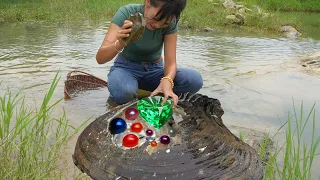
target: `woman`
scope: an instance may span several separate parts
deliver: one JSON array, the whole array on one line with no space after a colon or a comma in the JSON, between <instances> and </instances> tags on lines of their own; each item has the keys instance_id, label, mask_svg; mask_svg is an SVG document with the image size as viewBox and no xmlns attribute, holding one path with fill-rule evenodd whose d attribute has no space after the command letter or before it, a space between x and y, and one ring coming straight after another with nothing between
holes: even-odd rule
<instances>
[{"instance_id":1,"label":"woman","mask_svg":"<svg viewBox=\"0 0 320 180\"><path fill-rule=\"evenodd\" d=\"M110 93L109 100L116 104L123 104L128 102L136 97L138 89L142 89L152 92L151 96L159 93L163 93L165 102L169 96L171 97L176 107L178 100L177 94L188 92L194 93L200 90L203 84L201 75L196 71L186 68L177 68L176 57L176 49L178 25L179 18L186 5L186 0L145 0L145 4L129 4L120 8L113 18L108 31L103 42L96 55L96 59L99 64L102 64L112 60L117 55L108 75L108 86ZM132 22L128 21L130 14L141 13L145 19L146 23L146 28L142 37L134 42L127 44L122 39L128 37L131 31ZM162 58L162 51L164 45L164 58Z\"/></svg>"}]
</instances>

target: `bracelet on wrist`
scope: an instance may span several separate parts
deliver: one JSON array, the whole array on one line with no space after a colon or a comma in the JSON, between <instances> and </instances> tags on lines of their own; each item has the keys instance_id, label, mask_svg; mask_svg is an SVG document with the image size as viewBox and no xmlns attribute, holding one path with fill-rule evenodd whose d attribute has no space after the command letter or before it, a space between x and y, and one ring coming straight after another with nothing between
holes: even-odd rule
<instances>
[{"instance_id":1,"label":"bracelet on wrist","mask_svg":"<svg viewBox=\"0 0 320 180\"><path fill-rule=\"evenodd\" d=\"M117 42L119 42L119 40L116 40L114 43L115 50L119 53L121 53L123 51L124 47L122 47L119 51L116 46Z\"/></svg>"},{"instance_id":2,"label":"bracelet on wrist","mask_svg":"<svg viewBox=\"0 0 320 180\"><path fill-rule=\"evenodd\" d=\"M174 83L172 79L173 78L167 77L162 77L160 81L161 82L164 80L168 80L171 84L173 89L174 86Z\"/></svg>"}]
</instances>

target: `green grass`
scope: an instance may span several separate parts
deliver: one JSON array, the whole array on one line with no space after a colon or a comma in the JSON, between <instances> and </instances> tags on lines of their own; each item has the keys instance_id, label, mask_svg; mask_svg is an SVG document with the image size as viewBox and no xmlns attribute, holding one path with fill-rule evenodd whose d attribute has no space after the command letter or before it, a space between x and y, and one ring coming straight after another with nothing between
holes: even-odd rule
<instances>
[{"instance_id":1,"label":"green grass","mask_svg":"<svg viewBox=\"0 0 320 180\"><path fill-rule=\"evenodd\" d=\"M317 178L320 179L320 177L316 177L312 176L312 170L314 158L320 154L318 149L320 141L320 137L316 137L315 132L316 123L315 104L314 104L309 112L304 119L304 111L303 104L302 102L298 113L294 105L294 110L293 114L288 113L288 117L286 122L280 127L273 137L269 134L264 134L264 137L260 143L260 148L258 149L258 153L263 162L265 166L265 170L264 179L269 180L279 179L284 180L289 180L298 179L309 180ZM284 131L285 133L285 143L273 148L272 143L277 142L276 138L274 137L278 135ZM308 131L312 131L310 135L311 139L309 144L306 143L304 136ZM239 139L243 141L246 139L241 131L239 134ZM309 122L312 121L311 130L307 130L306 127ZM267 159L267 163L263 161Z\"/></svg>"},{"instance_id":2,"label":"green grass","mask_svg":"<svg viewBox=\"0 0 320 180\"><path fill-rule=\"evenodd\" d=\"M257 5L269 10L276 11L280 10L281 11L301 11L316 12L320 12L320 1L316 0L244 0L242 1L250 5Z\"/></svg>"},{"instance_id":3,"label":"green grass","mask_svg":"<svg viewBox=\"0 0 320 180\"><path fill-rule=\"evenodd\" d=\"M145 0L119 0L115 1L109 0L70 0L66 1L62 0L2 0L0 3L0 21L7 22L41 21L53 23L70 22L80 22L89 20L94 21L109 21L117 11L120 6L132 3L143 3ZM304 6L304 10L320 11L320 6L318 0L312 0L301 2L299 0L289 0L287 4L287 0L277 0L280 2L256 0L244 0L246 6L254 11L247 14L245 23L242 27L249 30L270 31L278 31L279 27L284 24L298 24L298 22L293 20L290 22L282 22L276 14L271 14L267 18L264 13L258 13L257 8L253 5L259 5L267 9L276 10L273 6L288 7L296 6L297 10ZM207 27L215 27L234 26L227 21L225 17L231 13L227 11L220 5L216 5L213 3L220 3L220 0L213 0L212 2L195 0L188 0L186 8L182 15L180 24L195 29L199 29ZM290 3L291 2L299 1L301 4L294 3Z\"/></svg>"},{"instance_id":4,"label":"green grass","mask_svg":"<svg viewBox=\"0 0 320 180\"><path fill-rule=\"evenodd\" d=\"M265 179L281 179L285 180L298 179L312 179L312 174L311 170L313 163L314 158L318 155L317 150L320 141L320 137L316 137L315 133L316 121L315 108L315 104L311 109L305 120L303 117L304 110L302 102L299 112L301 114L299 115L294 106L294 111L293 115L288 114L288 119L286 123L279 129L279 131L287 125L286 132L285 143L281 147L274 151L267 163L265 174ZM311 144L307 145L303 138L303 136L306 130L305 127L311 119L312 121L311 140ZM260 153L261 155L264 150L262 147ZM284 155L279 154L284 152ZM281 160L280 157L284 157Z\"/></svg>"},{"instance_id":5,"label":"green grass","mask_svg":"<svg viewBox=\"0 0 320 180\"><path fill-rule=\"evenodd\" d=\"M0 3L0 18L7 22L11 22L33 20L45 20L51 22L64 21L62 22L76 21L80 21L84 20L91 19L109 20L118 9L122 5L133 3L142 3L144 0L135 0L131 1L127 0L116 1L106 0L67 0L69 1L61 0L26 0L28 1L18 0L14 1L8 0L2 0Z\"/></svg>"},{"instance_id":6,"label":"green grass","mask_svg":"<svg viewBox=\"0 0 320 180\"><path fill-rule=\"evenodd\" d=\"M39 110L26 107L25 97L21 95L22 91L14 94L8 89L0 98L0 163L0 179L6 180L9 179L60 179L63 175L66 169L59 163L65 146L68 141L80 128L75 128L71 126L66 118L66 113L64 112L60 118L51 117L55 107L61 100L51 103L50 101L59 80L56 75L49 90L44 97L42 104Z\"/></svg>"},{"instance_id":7,"label":"green grass","mask_svg":"<svg viewBox=\"0 0 320 180\"><path fill-rule=\"evenodd\" d=\"M244 142L245 138L243 134L241 130L239 133L239 138L242 142L243 140Z\"/></svg>"},{"instance_id":8,"label":"green grass","mask_svg":"<svg viewBox=\"0 0 320 180\"><path fill-rule=\"evenodd\" d=\"M233 13L225 9L221 4L219 5L220 0L214 0L209 3L207 1L189 0L188 5L185 11L182 15L182 19L181 23L192 27L195 29L200 29L206 27L229 27L238 29L242 29L252 31L260 31L278 32L280 27L284 24L287 24L293 22L282 22L278 17L278 16L273 13L268 12L261 9L261 8L249 5L248 7L253 11L246 11L245 16L245 23L240 26L234 25L231 21L226 20L226 16L230 15Z\"/></svg>"}]
</instances>

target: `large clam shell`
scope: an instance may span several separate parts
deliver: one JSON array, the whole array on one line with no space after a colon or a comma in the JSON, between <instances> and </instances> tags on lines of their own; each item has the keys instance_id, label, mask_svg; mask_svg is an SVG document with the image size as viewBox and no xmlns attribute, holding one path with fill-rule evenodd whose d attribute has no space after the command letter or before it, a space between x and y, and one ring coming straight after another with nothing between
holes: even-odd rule
<instances>
[{"instance_id":1,"label":"large clam shell","mask_svg":"<svg viewBox=\"0 0 320 180\"><path fill-rule=\"evenodd\" d=\"M247 179L258 180L263 178L264 169L258 154L254 149L239 139L233 134L229 130L223 123L221 117L224 112L219 101L200 94L184 94L179 97L178 105L174 111L175 122L173 125L177 133L175 142L164 148L160 148L156 151L150 154L146 143L138 147L131 149L122 149L114 145L112 141L112 135L108 130L108 124L112 118L120 116L126 108L136 106L137 100L118 107L99 117L88 126L81 134L78 139L73 157L75 165L81 170L92 178L100 180L107 179L130 179L134 180L165 179L179 179L184 180L207 179Z\"/></svg>"}]
</instances>

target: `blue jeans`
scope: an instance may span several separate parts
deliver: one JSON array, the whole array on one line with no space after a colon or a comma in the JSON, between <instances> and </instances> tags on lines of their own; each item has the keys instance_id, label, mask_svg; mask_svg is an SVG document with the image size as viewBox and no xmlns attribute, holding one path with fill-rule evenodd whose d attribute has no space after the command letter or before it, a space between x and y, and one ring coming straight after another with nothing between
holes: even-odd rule
<instances>
[{"instance_id":1,"label":"blue jeans","mask_svg":"<svg viewBox=\"0 0 320 180\"><path fill-rule=\"evenodd\" d=\"M157 88L159 84L161 79L164 75L164 65L163 61L158 62L154 63L138 63L130 62L120 55L118 55L114 61L114 65L110 68L110 72L108 74L108 88L110 93L109 100L116 104L123 104L128 102L136 98L137 94L138 88L141 89L152 92ZM176 75L174 79L174 85L173 92L179 96L179 94L187 92L196 93L202 88L203 82L202 78L199 72L188 68L177 68Z\"/></svg>"}]
</instances>

